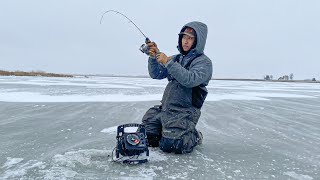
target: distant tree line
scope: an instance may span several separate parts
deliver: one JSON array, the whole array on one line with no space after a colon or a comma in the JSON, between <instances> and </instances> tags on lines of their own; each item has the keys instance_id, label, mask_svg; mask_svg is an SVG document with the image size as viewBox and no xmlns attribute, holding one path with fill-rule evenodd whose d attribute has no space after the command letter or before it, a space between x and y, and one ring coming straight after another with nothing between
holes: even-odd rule
<instances>
[{"instance_id":1,"label":"distant tree line","mask_svg":"<svg viewBox=\"0 0 320 180\"><path fill-rule=\"evenodd\" d=\"M294 78L294 74L292 73L289 75L284 75L279 77L278 80L281 81L286 81L291 80L291 82ZM272 81L273 79L273 75L266 75L264 76L264 80L270 81L268 80ZM316 78L312 78L311 81L316 81Z\"/></svg>"},{"instance_id":2,"label":"distant tree line","mask_svg":"<svg viewBox=\"0 0 320 180\"><path fill-rule=\"evenodd\" d=\"M264 78L264 80L273 80L273 75L265 75Z\"/></svg>"},{"instance_id":3,"label":"distant tree line","mask_svg":"<svg viewBox=\"0 0 320 180\"><path fill-rule=\"evenodd\" d=\"M63 74L51 73L47 73L43 71L33 71L29 72L19 71L8 71L0 70L0 76L37 76L54 77L74 77L71 75Z\"/></svg>"}]
</instances>

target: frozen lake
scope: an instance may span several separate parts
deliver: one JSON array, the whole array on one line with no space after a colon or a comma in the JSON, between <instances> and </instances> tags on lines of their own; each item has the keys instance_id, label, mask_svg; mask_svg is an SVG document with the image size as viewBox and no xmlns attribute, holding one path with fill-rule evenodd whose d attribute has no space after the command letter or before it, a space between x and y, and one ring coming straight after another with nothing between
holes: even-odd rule
<instances>
[{"instance_id":1,"label":"frozen lake","mask_svg":"<svg viewBox=\"0 0 320 180\"><path fill-rule=\"evenodd\" d=\"M250 82L232 81L211 81L208 87L209 94L202 111L202 115L197 126L204 134L203 145L196 147L194 153L183 155L169 154L161 152L158 148L151 148L149 162L141 165L122 165L111 161L111 153L116 143L116 129L117 125L128 123L140 123L143 115L152 106L158 104L168 80L153 80L148 78L110 77L70 78L18 77L0 77L0 179L141 179L281 179L314 180L320 179L320 84L298 83Z\"/></svg>"}]
</instances>

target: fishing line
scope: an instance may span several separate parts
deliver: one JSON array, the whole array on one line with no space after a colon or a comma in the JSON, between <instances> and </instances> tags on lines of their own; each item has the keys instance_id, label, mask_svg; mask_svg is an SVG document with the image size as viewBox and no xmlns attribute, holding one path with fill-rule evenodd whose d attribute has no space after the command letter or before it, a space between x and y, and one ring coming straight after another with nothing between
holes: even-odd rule
<instances>
[{"instance_id":1,"label":"fishing line","mask_svg":"<svg viewBox=\"0 0 320 180\"><path fill-rule=\"evenodd\" d=\"M140 32L147 40L147 37L141 30L132 20L122 13L118 11L113 10L109 10L105 12L104 12L102 16L101 15L100 24L102 24L102 22L104 15L110 12L115 12L113 13L119 14L124 17L128 20L130 21L127 23L132 23Z\"/></svg>"}]
</instances>

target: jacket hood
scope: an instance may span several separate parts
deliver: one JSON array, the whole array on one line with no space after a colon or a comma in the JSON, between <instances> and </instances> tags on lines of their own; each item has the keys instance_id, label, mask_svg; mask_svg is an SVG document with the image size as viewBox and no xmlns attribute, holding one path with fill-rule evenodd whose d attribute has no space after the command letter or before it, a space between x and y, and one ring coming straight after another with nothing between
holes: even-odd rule
<instances>
[{"instance_id":1,"label":"jacket hood","mask_svg":"<svg viewBox=\"0 0 320 180\"><path fill-rule=\"evenodd\" d=\"M196 34L196 43L197 43L195 48L193 49L199 54L203 53L205 47L207 36L208 29L206 24L197 21L193 21L193 22L188 23L182 27L180 33L184 32L184 30L188 27L189 27L195 30ZM182 36L179 36L178 45L178 49L180 53L183 53L182 42Z\"/></svg>"}]
</instances>

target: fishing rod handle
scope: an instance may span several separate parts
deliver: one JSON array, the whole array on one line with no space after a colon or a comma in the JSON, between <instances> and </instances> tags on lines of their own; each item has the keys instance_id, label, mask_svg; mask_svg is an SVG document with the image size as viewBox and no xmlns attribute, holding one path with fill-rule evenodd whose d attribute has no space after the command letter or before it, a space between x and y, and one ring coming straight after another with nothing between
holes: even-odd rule
<instances>
[{"instance_id":1,"label":"fishing rod handle","mask_svg":"<svg viewBox=\"0 0 320 180\"><path fill-rule=\"evenodd\" d=\"M151 42L149 38L147 37L146 36L145 42L146 44Z\"/></svg>"}]
</instances>

